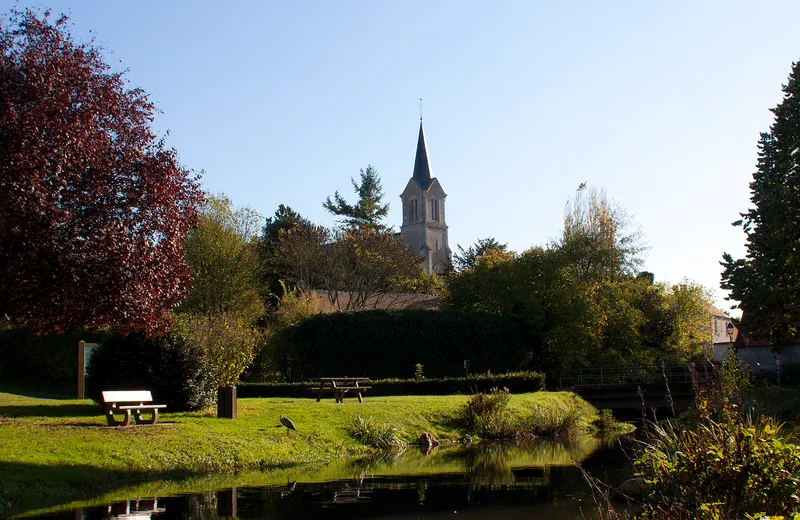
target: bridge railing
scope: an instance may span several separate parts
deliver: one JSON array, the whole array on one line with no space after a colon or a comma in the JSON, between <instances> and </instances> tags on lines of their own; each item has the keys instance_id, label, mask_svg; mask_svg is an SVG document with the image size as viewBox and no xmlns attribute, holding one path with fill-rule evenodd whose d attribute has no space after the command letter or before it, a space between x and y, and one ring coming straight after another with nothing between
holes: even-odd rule
<instances>
[{"instance_id":1,"label":"bridge railing","mask_svg":"<svg viewBox=\"0 0 800 520\"><path fill-rule=\"evenodd\" d=\"M559 387L566 387L659 383L690 383L700 374L695 368L682 364L665 364L663 365L612 365L589 367L568 370L562 373L559 379Z\"/></svg>"}]
</instances>

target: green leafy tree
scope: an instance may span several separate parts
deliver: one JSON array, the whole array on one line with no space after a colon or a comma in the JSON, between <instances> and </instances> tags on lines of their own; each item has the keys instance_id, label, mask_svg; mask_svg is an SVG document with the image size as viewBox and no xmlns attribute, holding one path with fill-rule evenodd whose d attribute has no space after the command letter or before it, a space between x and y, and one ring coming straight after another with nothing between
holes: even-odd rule
<instances>
[{"instance_id":1,"label":"green leafy tree","mask_svg":"<svg viewBox=\"0 0 800 520\"><path fill-rule=\"evenodd\" d=\"M739 307L748 315L748 323L753 331L778 343L788 342L797 337L800 324L800 124L800 62L793 64L788 83L783 86L784 98L772 112L776 115L769 132L760 134L758 167L750 184L753 207L732 225L742 227L747 236L747 258L735 260L726 252L721 263L724 268L721 287L731 291L730 299L740 301Z\"/></svg>"},{"instance_id":2,"label":"green leafy tree","mask_svg":"<svg viewBox=\"0 0 800 520\"><path fill-rule=\"evenodd\" d=\"M180 307L181 311L210 316L233 313L251 323L264 314L259 291L259 265L255 241L260 216L250 208L234 208L230 200L223 195L209 196L201 210L199 226L189 234L185 250L187 263L192 277L191 291Z\"/></svg>"},{"instance_id":3,"label":"green leafy tree","mask_svg":"<svg viewBox=\"0 0 800 520\"><path fill-rule=\"evenodd\" d=\"M632 226L623 208L619 207L608 200L604 191L588 187L583 182L579 187L573 199L567 203L565 210L564 225L561 239L553 246L559 253L565 256L565 262L575 279L581 281L600 281L613 279L618 277L635 275L642 263L640 255L646 248L643 242L640 231Z\"/></svg>"},{"instance_id":4,"label":"green leafy tree","mask_svg":"<svg viewBox=\"0 0 800 520\"><path fill-rule=\"evenodd\" d=\"M286 233L296 227L302 228L307 230L312 228L313 224L287 205L280 204L272 217L267 218L258 241L258 251L261 268L261 283L264 293L264 299L271 307L278 307L287 290L291 291L297 288L297 280L293 279L283 266L284 262L276 252L282 233Z\"/></svg>"},{"instance_id":5,"label":"green leafy tree","mask_svg":"<svg viewBox=\"0 0 800 520\"><path fill-rule=\"evenodd\" d=\"M357 228L339 231L334 242L329 245L325 260L320 267L321 286L327 292L330 303L340 310L357 310L377 307L402 297L402 293L427 293L436 292L438 281L435 275L427 275L422 266L422 258L403 245L402 240L392 234Z\"/></svg>"},{"instance_id":6,"label":"green leafy tree","mask_svg":"<svg viewBox=\"0 0 800 520\"><path fill-rule=\"evenodd\" d=\"M375 231L384 232L390 229L382 223L388 213L389 204L382 204L384 195L378 172L372 165L368 165L366 169L360 169L360 184L351 178L352 185L358 197L358 201L354 206L349 203L336 191L332 201L329 196L323 204L324 208L335 215L343 217L341 223L348 228L367 229Z\"/></svg>"},{"instance_id":7,"label":"green leafy tree","mask_svg":"<svg viewBox=\"0 0 800 520\"><path fill-rule=\"evenodd\" d=\"M480 258L486 255L490 252L494 252L512 257L513 253L509 252L507 248L507 244L502 244L492 237L484 239L479 239L476 243L465 250L459 244L457 247L459 252L454 255L453 262L453 267L456 272L461 272L476 267Z\"/></svg>"},{"instance_id":8,"label":"green leafy tree","mask_svg":"<svg viewBox=\"0 0 800 520\"><path fill-rule=\"evenodd\" d=\"M562 240L547 247L535 247L515 256L498 247L485 247L483 254L477 254L481 241L475 248L474 266L451 275L443 295L442 306L456 310L486 312L524 321L530 329L531 336L547 346L555 356L555 370L592 364L648 363L663 359L686 360L700 355L702 345L710 340L710 301L706 292L699 286L686 282L674 288L654 283L652 273L636 274L635 269L642 246L636 233L625 234L619 231L625 225L621 210L612 208L603 195L594 191L585 196L582 187L566 215Z\"/></svg>"}]
</instances>

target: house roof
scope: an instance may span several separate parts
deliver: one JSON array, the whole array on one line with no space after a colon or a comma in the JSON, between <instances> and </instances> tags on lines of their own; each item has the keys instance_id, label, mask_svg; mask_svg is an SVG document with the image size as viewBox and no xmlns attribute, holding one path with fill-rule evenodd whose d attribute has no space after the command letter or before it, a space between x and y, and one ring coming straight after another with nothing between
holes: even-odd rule
<instances>
[{"instance_id":1,"label":"house roof","mask_svg":"<svg viewBox=\"0 0 800 520\"><path fill-rule=\"evenodd\" d=\"M423 127L422 121L420 121L420 127L416 153L413 175L412 177L420 186L423 190L427 189L432 180L430 168L429 159Z\"/></svg>"}]
</instances>

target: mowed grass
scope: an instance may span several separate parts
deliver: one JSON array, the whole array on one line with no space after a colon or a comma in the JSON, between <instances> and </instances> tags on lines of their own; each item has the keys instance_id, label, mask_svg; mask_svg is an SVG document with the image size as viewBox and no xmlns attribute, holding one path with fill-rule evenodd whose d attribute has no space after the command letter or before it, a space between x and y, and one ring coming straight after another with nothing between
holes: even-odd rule
<instances>
[{"instance_id":1,"label":"mowed grass","mask_svg":"<svg viewBox=\"0 0 800 520\"><path fill-rule=\"evenodd\" d=\"M457 415L469 397L463 395L437 396L366 397L363 404L352 398L339 405L328 399L318 403L313 399L239 399L237 420L217 419L213 410L190 413L162 413L158 424L108 428L100 406L85 400L47 400L0 393L0 513L88 498L139 482L155 480L177 480L247 470L270 470L306 465L323 465L339 459L363 456L370 450L352 439L347 429L356 415L396 428L405 441L414 442L425 430L445 443L457 441L463 434ZM595 409L572 394L563 392L540 392L511 396L511 412L524 414L534 406L564 409L578 406L587 423L598 417ZM281 414L291 418L299 430L289 432L278 423Z\"/></svg>"}]
</instances>

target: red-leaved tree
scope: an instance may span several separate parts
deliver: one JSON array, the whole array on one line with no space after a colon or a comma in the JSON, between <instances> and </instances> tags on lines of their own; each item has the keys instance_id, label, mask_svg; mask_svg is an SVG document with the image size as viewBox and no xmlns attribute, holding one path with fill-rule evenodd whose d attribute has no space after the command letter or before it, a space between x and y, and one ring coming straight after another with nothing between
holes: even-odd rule
<instances>
[{"instance_id":1,"label":"red-leaved tree","mask_svg":"<svg viewBox=\"0 0 800 520\"><path fill-rule=\"evenodd\" d=\"M0 25L0 316L42 332L63 332L79 327L99 328L112 325L156 335L169 329L171 311L189 289L189 273L182 256L187 232L196 225L197 207L202 198L198 178L179 164L175 149L168 149L150 128L156 109L142 89L125 89L123 74L111 71L94 45L75 43L67 29L65 16L51 23L49 11L40 16L30 10L12 13Z\"/></svg>"}]
</instances>

